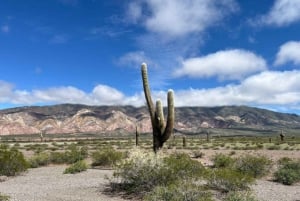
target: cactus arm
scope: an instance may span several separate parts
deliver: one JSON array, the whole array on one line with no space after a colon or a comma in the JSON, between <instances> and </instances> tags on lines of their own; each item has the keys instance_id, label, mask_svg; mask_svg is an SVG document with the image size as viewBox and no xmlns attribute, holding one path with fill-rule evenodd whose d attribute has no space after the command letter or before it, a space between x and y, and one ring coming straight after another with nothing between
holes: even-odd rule
<instances>
[{"instance_id":1,"label":"cactus arm","mask_svg":"<svg viewBox=\"0 0 300 201\"><path fill-rule=\"evenodd\" d=\"M168 93L168 101L167 99L168 105L168 114L166 127L163 133L162 140L163 142L167 141L173 132L174 124L175 115L174 102L174 94L173 90L169 90Z\"/></svg>"},{"instance_id":2,"label":"cactus arm","mask_svg":"<svg viewBox=\"0 0 300 201\"><path fill-rule=\"evenodd\" d=\"M156 103L156 116L158 125L161 132L159 133L163 133L165 128L164 117L162 104L161 100L157 100Z\"/></svg>"},{"instance_id":3,"label":"cactus arm","mask_svg":"<svg viewBox=\"0 0 300 201\"><path fill-rule=\"evenodd\" d=\"M155 119L155 114L154 105L151 96L150 88L148 80L147 65L146 63L142 63L142 76L143 86L145 97L148 107L151 119L152 124L154 123Z\"/></svg>"}]
</instances>

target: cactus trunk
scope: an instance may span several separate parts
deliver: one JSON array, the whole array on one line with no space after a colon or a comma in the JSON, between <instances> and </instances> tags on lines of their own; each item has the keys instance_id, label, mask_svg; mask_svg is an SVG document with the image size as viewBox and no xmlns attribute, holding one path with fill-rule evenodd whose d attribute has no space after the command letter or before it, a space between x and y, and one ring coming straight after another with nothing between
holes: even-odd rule
<instances>
[{"instance_id":1,"label":"cactus trunk","mask_svg":"<svg viewBox=\"0 0 300 201\"><path fill-rule=\"evenodd\" d=\"M155 108L151 97L150 85L149 87L147 68L147 64L143 63L141 69L142 67L142 75L143 85L145 97L150 115L153 133L153 149L155 153L161 148L162 148L164 143L169 139L172 134L173 131L175 114L174 109L174 95L172 90L168 90L168 113L167 120L166 124L165 124L162 104L160 100L157 100L156 103Z\"/></svg>"}]
</instances>

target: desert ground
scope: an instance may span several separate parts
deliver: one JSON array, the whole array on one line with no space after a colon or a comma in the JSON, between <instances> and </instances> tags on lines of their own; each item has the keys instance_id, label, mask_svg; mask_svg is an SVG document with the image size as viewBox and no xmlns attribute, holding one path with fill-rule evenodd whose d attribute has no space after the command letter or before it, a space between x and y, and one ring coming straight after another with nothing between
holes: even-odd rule
<instances>
[{"instance_id":1,"label":"desert ground","mask_svg":"<svg viewBox=\"0 0 300 201\"><path fill-rule=\"evenodd\" d=\"M121 195L117 195L109 192L109 178L113 173L113 169L88 169L87 171L75 174L62 174L67 165L51 165L49 166L30 169L21 175L14 177L2 177L0 184L0 193L10 196L10 201L86 201L117 201L136 200L133 198L127 198ZM288 186L273 182L271 176L267 176L262 179L256 180L255 184L251 186L252 191L260 201L300 201L300 184L298 183L291 186ZM294 151L276 150L237 150L235 155L237 156L245 154L255 154L264 155L275 161L283 157L300 158L300 152L295 150ZM222 152L226 154L230 150L203 150L205 155L200 159L203 164L210 165L210 159L214 154Z\"/></svg>"}]
</instances>

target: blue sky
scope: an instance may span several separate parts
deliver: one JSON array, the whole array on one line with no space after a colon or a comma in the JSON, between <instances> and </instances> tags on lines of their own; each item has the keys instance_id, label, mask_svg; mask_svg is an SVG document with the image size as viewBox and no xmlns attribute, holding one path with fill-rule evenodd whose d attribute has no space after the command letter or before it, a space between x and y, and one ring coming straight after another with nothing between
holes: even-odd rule
<instances>
[{"instance_id":1,"label":"blue sky","mask_svg":"<svg viewBox=\"0 0 300 201\"><path fill-rule=\"evenodd\" d=\"M94 0L28 0L24 1L14 0L3 0L0 6L0 108L4 108L28 105L46 105L64 103L78 103L92 105L128 105L141 106L145 104L140 77L140 66L143 61L148 64L149 78L154 97L166 101L166 93L169 88L175 91L175 106L200 106L245 105L265 108L282 112L300 113L300 0L263 0L257 1L235 0L115 0L108 1Z\"/></svg>"}]
</instances>

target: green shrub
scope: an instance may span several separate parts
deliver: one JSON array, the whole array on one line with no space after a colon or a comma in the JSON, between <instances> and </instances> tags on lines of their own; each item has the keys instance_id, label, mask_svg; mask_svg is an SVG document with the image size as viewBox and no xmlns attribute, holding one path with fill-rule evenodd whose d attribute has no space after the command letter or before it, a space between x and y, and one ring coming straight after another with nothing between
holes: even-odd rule
<instances>
[{"instance_id":1,"label":"green shrub","mask_svg":"<svg viewBox=\"0 0 300 201\"><path fill-rule=\"evenodd\" d=\"M232 166L234 163L234 159L229 156L222 154L216 154L213 158L212 160L214 164L214 167L217 168L223 168Z\"/></svg>"},{"instance_id":2,"label":"green shrub","mask_svg":"<svg viewBox=\"0 0 300 201\"><path fill-rule=\"evenodd\" d=\"M123 153L115 150L111 148L105 148L107 149L100 150L92 153L92 166L106 166L110 167L114 165L122 159L124 158Z\"/></svg>"},{"instance_id":3,"label":"green shrub","mask_svg":"<svg viewBox=\"0 0 300 201\"><path fill-rule=\"evenodd\" d=\"M291 185L295 183L300 181L300 162L299 160L297 161L293 161L285 162L284 164L280 165L279 169L274 173L275 181L279 182L286 185Z\"/></svg>"},{"instance_id":4,"label":"green shrub","mask_svg":"<svg viewBox=\"0 0 300 201\"><path fill-rule=\"evenodd\" d=\"M224 200L225 201L258 201L252 194L250 191L232 191L234 192L229 192L226 196Z\"/></svg>"},{"instance_id":5,"label":"green shrub","mask_svg":"<svg viewBox=\"0 0 300 201\"><path fill-rule=\"evenodd\" d=\"M156 156L153 152L147 153L143 152L140 150L134 150L129 152L129 157L121 163L117 165L117 169L113 176L121 183L121 188L126 191L130 193L134 192L138 192L142 193L151 191L154 187L159 186L166 186L171 185L175 183L179 180L181 180L200 177L204 172L204 169L200 162L195 161L191 159L187 154L174 154L168 157L163 157L159 152Z\"/></svg>"},{"instance_id":6,"label":"green shrub","mask_svg":"<svg viewBox=\"0 0 300 201\"><path fill-rule=\"evenodd\" d=\"M68 146L68 150L65 152L66 162L69 164L71 164L84 159L87 158L88 155L87 148L83 146L83 147L79 148L81 147L76 146L76 144L72 144Z\"/></svg>"},{"instance_id":7,"label":"green shrub","mask_svg":"<svg viewBox=\"0 0 300 201\"><path fill-rule=\"evenodd\" d=\"M64 174L73 174L78 173L84 171L86 171L88 167L85 161L84 160L80 160L72 164L67 168L64 170Z\"/></svg>"},{"instance_id":8,"label":"green shrub","mask_svg":"<svg viewBox=\"0 0 300 201\"><path fill-rule=\"evenodd\" d=\"M9 201L9 199L10 197L6 195L4 195L0 193L0 201Z\"/></svg>"},{"instance_id":9,"label":"green shrub","mask_svg":"<svg viewBox=\"0 0 300 201\"><path fill-rule=\"evenodd\" d=\"M250 184L253 183L254 179L253 178L249 176L228 168L222 168L220 169L216 169L212 170L209 176L208 181L208 186L209 186L215 189L220 190L224 192L235 191L242 190L246 190L248 189Z\"/></svg>"},{"instance_id":10,"label":"green shrub","mask_svg":"<svg viewBox=\"0 0 300 201\"><path fill-rule=\"evenodd\" d=\"M242 157L240 157L236 160L235 167L236 170L243 174L246 174L255 178L259 178L266 175L269 171L272 166L272 161L269 159L263 156L256 156L250 155L246 155Z\"/></svg>"},{"instance_id":11,"label":"green shrub","mask_svg":"<svg viewBox=\"0 0 300 201\"><path fill-rule=\"evenodd\" d=\"M61 164L68 163L68 159L69 160L67 155L63 152L51 152L50 155L50 159L51 163L56 164Z\"/></svg>"},{"instance_id":12,"label":"green shrub","mask_svg":"<svg viewBox=\"0 0 300 201\"><path fill-rule=\"evenodd\" d=\"M213 200L211 194L212 193L207 192L203 187L189 182L184 182L183 184L177 185L175 184L167 186L159 186L154 188L154 190L147 194L144 198L147 201L199 201L211 201Z\"/></svg>"},{"instance_id":13,"label":"green shrub","mask_svg":"<svg viewBox=\"0 0 300 201\"><path fill-rule=\"evenodd\" d=\"M8 146L4 145L0 145L0 175L13 176L14 176L28 169L28 164L24 157L24 156L21 152L14 148L9 148Z\"/></svg>"},{"instance_id":14,"label":"green shrub","mask_svg":"<svg viewBox=\"0 0 300 201\"><path fill-rule=\"evenodd\" d=\"M45 166L49 164L50 162L50 157L48 153L42 152L40 153L38 153L33 156L33 157L28 160L29 164L29 167L32 168L36 168L41 166Z\"/></svg>"},{"instance_id":15,"label":"green shrub","mask_svg":"<svg viewBox=\"0 0 300 201\"><path fill-rule=\"evenodd\" d=\"M288 157L284 157L280 158L277 162L279 165L283 165L292 161L292 159Z\"/></svg>"}]
</instances>

